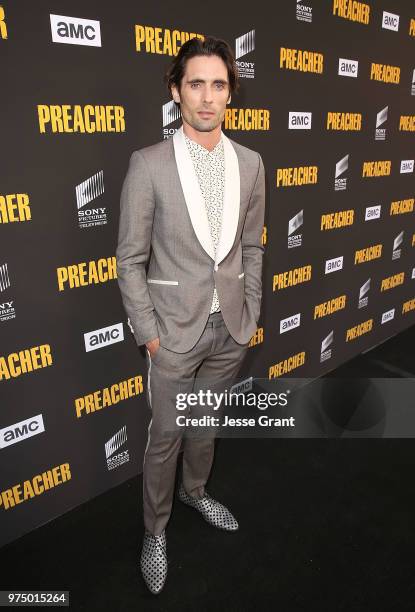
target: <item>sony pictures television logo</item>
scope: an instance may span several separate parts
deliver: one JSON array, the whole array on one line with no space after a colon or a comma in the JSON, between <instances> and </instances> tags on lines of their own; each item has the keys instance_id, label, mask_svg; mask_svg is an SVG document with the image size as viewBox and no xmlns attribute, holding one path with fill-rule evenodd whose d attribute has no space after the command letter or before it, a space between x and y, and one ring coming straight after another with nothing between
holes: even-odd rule
<instances>
[{"instance_id":1,"label":"sony pictures television logo","mask_svg":"<svg viewBox=\"0 0 415 612\"><path fill-rule=\"evenodd\" d=\"M377 113L376 120L375 140L385 140L386 138L386 130L387 129L379 127L381 126L387 121L388 115L388 106L383 109Z\"/></svg>"},{"instance_id":2,"label":"sony pictures television logo","mask_svg":"<svg viewBox=\"0 0 415 612\"><path fill-rule=\"evenodd\" d=\"M85 19L59 15L50 14L50 18L52 41L57 43L102 47L101 43L100 22L96 20Z\"/></svg>"},{"instance_id":3,"label":"sony pictures television logo","mask_svg":"<svg viewBox=\"0 0 415 612\"><path fill-rule=\"evenodd\" d=\"M240 78L248 78L253 79L255 76L255 65L253 62L245 61L240 61L241 58L255 50L255 30L251 30L251 31L235 39L235 58L238 69L238 74Z\"/></svg>"},{"instance_id":4,"label":"sony pictures television logo","mask_svg":"<svg viewBox=\"0 0 415 612\"><path fill-rule=\"evenodd\" d=\"M415 95L415 70L414 68L412 73L411 90L411 95Z\"/></svg>"},{"instance_id":5,"label":"sony pictures television logo","mask_svg":"<svg viewBox=\"0 0 415 612\"><path fill-rule=\"evenodd\" d=\"M332 348L328 348L332 345L334 338L334 331L332 330L323 340L321 346L320 357L320 361L321 363L325 361L326 361L332 357Z\"/></svg>"},{"instance_id":6,"label":"sony pictures television logo","mask_svg":"<svg viewBox=\"0 0 415 612\"><path fill-rule=\"evenodd\" d=\"M392 256L392 260L399 259L401 256L401 248L399 248L403 242L404 231L403 231L398 234L394 240L393 245Z\"/></svg>"},{"instance_id":7,"label":"sony pictures television logo","mask_svg":"<svg viewBox=\"0 0 415 612\"><path fill-rule=\"evenodd\" d=\"M296 19L303 22L312 23L312 7L309 1L305 3L301 0L296 0Z\"/></svg>"},{"instance_id":8,"label":"sony pictures television logo","mask_svg":"<svg viewBox=\"0 0 415 612\"><path fill-rule=\"evenodd\" d=\"M349 162L349 153L336 163L335 170L335 175L334 190L338 191L347 190L347 177L341 176L348 170Z\"/></svg>"},{"instance_id":9,"label":"sony pictures television logo","mask_svg":"<svg viewBox=\"0 0 415 612\"><path fill-rule=\"evenodd\" d=\"M171 102L165 103L162 107L162 115L163 139L167 139L174 135L178 128L179 127L168 127L173 123L179 120L181 116L180 106L174 102L174 100L169 101Z\"/></svg>"},{"instance_id":10,"label":"sony pictures television logo","mask_svg":"<svg viewBox=\"0 0 415 612\"><path fill-rule=\"evenodd\" d=\"M126 426L124 426L113 436L105 443L105 452L108 470L112 470L116 468L129 461L129 452L127 448L119 453L113 454L127 442L127 437Z\"/></svg>"},{"instance_id":11,"label":"sony pictures television logo","mask_svg":"<svg viewBox=\"0 0 415 612\"><path fill-rule=\"evenodd\" d=\"M80 228L85 228L107 224L107 216L106 207L85 207L91 202L104 193L104 187L103 172L102 170L97 173L76 186L75 190L78 213L78 223Z\"/></svg>"},{"instance_id":12,"label":"sony pictures television logo","mask_svg":"<svg viewBox=\"0 0 415 612\"><path fill-rule=\"evenodd\" d=\"M370 289L371 279L370 277L360 288L359 292L358 307L360 309L368 306L368 293Z\"/></svg>"},{"instance_id":13,"label":"sony pictures television logo","mask_svg":"<svg viewBox=\"0 0 415 612\"><path fill-rule=\"evenodd\" d=\"M289 220L288 227L288 248L293 248L298 247L302 245L302 233L295 233L303 224L303 210L302 210Z\"/></svg>"},{"instance_id":14,"label":"sony pictures television logo","mask_svg":"<svg viewBox=\"0 0 415 612\"><path fill-rule=\"evenodd\" d=\"M11 282L9 276L8 263L0 264L0 322L2 322L16 318L16 314L14 306L14 301L9 298L6 300L2 294L11 286Z\"/></svg>"}]
</instances>

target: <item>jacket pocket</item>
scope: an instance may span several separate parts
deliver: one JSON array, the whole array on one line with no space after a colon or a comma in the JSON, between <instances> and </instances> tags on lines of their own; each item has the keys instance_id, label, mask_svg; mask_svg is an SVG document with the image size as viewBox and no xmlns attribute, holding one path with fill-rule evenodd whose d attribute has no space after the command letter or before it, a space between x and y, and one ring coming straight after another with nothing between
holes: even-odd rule
<instances>
[{"instance_id":1,"label":"jacket pocket","mask_svg":"<svg viewBox=\"0 0 415 612\"><path fill-rule=\"evenodd\" d=\"M163 280L159 279L155 279L147 278L147 282L150 283L158 284L173 285L177 285L179 284L178 281Z\"/></svg>"}]
</instances>

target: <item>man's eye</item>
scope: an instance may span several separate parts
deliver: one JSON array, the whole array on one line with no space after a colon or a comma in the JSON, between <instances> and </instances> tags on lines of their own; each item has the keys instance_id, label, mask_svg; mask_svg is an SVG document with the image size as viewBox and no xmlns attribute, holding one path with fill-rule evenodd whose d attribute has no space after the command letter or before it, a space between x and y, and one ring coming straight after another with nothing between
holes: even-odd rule
<instances>
[{"instance_id":1,"label":"man's eye","mask_svg":"<svg viewBox=\"0 0 415 612\"><path fill-rule=\"evenodd\" d=\"M191 87L193 88L200 85L199 83L191 83Z\"/></svg>"},{"instance_id":2,"label":"man's eye","mask_svg":"<svg viewBox=\"0 0 415 612\"><path fill-rule=\"evenodd\" d=\"M224 85L221 83L217 83L217 88L222 89L223 89Z\"/></svg>"}]
</instances>

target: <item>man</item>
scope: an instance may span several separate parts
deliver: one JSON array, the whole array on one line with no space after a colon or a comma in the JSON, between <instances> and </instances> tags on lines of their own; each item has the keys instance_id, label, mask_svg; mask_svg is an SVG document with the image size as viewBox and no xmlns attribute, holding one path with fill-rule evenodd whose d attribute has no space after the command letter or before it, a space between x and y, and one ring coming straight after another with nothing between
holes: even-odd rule
<instances>
[{"instance_id":1,"label":"man","mask_svg":"<svg viewBox=\"0 0 415 612\"><path fill-rule=\"evenodd\" d=\"M142 574L150 592L160 593L167 577L167 553L165 528L171 512L178 454L183 436L183 427L177 427L177 394L204 391L224 392L239 370L251 338L257 328L261 302L262 236L265 203L264 168L259 154L227 138L221 131L225 110L238 86L237 68L229 44L208 36L204 41L194 38L184 44L167 72L167 85L175 102L180 105L182 125L172 138L132 153L122 190L117 261L118 280L125 309L129 317L137 345L145 344L148 370L147 397L152 413L143 463L144 537L141 559ZM181 501L199 511L210 524L228 531L236 531L238 523L228 509L210 496L205 489L213 459L215 438L208 435L201 437L184 437L182 480L178 493ZM184 414L192 416L202 416L206 408L197 404Z\"/></svg>"}]
</instances>

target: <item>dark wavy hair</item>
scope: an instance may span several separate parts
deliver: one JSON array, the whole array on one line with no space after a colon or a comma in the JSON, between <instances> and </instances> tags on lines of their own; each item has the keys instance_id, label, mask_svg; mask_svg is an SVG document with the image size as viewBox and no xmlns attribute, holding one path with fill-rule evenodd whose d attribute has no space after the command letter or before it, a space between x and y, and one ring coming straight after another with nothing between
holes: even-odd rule
<instances>
[{"instance_id":1,"label":"dark wavy hair","mask_svg":"<svg viewBox=\"0 0 415 612\"><path fill-rule=\"evenodd\" d=\"M168 89L171 94L171 86L175 85L179 92L187 61L191 58L197 56L210 56L215 55L221 58L225 64L227 68L230 92L230 94L237 93L239 86L239 82L238 71L233 53L230 46L226 41L208 36L202 40L198 38L192 38L185 42L181 47L177 55L173 60L166 73L164 79Z\"/></svg>"}]
</instances>

